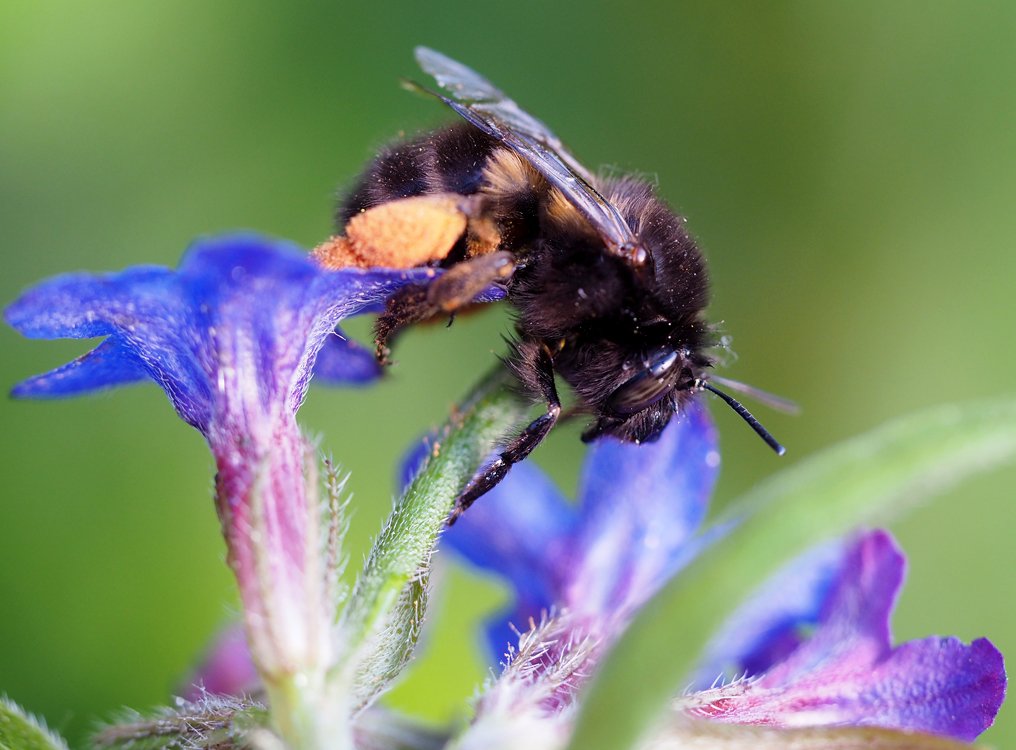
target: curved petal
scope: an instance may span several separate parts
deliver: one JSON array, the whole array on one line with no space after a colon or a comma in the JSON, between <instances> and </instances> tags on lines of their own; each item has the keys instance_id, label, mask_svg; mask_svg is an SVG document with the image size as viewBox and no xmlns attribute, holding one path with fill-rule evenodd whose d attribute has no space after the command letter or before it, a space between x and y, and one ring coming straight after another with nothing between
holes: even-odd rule
<instances>
[{"instance_id":1,"label":"curved petal","mask_svg":"<svg viewBox=\"0 0 1016 750\"><path fill-rule=\"evenodd\" d=\"M820 545L794 560L766 582L734 612L724 625L720 627L707 647L693 683L701 690L721 681L762 674L784 659L800 645L806 631L815 627L833 582L841 573L846 550L843 542Z\"/></svg>"},{"instance_id":2,"label":"curved petal","mask_svg":"<svg viewBox=\"0 0 1016 750\"><path fill-rule=\"evenodd\" d=\"M372 351L354 340L348 338L338 326L325 340L314 365L313 374L318 381L330 385L361 385L369 383L381 377L382 369Z\"/></svg>"},{"instance_id":3,"label":"curved petal","mask_svg":"<svg viewBox=\"0 0 1016 750\"><path fill-rule=\"evenodd\" d=\"M891 649L890 617L905 575L906 559L888 531L876 530L860 535L849 547L838 577L833 582L819 616L819 624L813 636L788 658L767 672L760 682L766 685L786 684L817 670L866 668L887 655Z\"/></svg>"},{"instance_id":4,"label":"curved petal","mask_svg":"<svg viewBox=\"0 0 1016 750\"><path fill-rule=\"evenodd\" d=\"M1005 695L1005 672L1001 654L987 639L978 639L968 646L953 638L928 638L891 649L888 620L903 578L904 559L888 532L876 531L861 536L848 550L840 575L830 589L815 634L786 659L758 679L741 681L681 699L681 705L699 715L728 722L788 726L873 726L926 732L966 741L973 739L991 725Z\"/></svg>"},{"instance_id":5,"label":"curved petal","mask_svg":"<svg viewBox=\"0 0 1016 750\"><path fill-rule=\"evenodd\" d=\"M761 682L743 681L682 699L681 704L696 715L726 722L793 727L818 726L870 726L928 733L971 742L991 725L1003 701L1006 685L1003 657L994 645L983 637L966 646L956 638L933 637L901 645L886 658L868 666L826 668L787 684L769 687Z\"/></svg>"},{"instance_id":6,"label":"curved petal","mask_svg":"<svg viewBox=\"0 0 1016 750\"><path fill-rule=\"evenodd\" d=\"M28 338L44 339L55 338L89 338L108 335L137 320L162 314L175 315L166 305L173 302L174 272L168 268L153 266L137 266L118 273L99 274L73 273L53 277L27 290L5 309L4 316L7 323Z\"/></svg>"},{"instance_id":7,"label":"curved petal","mask_svg":"<svg viewBox=\"0 0 1016 750\"><path fill-rule=\"evenodd\" d=\"M109 388L146 380L149 375L142 365L116 337L110 337L90 352L50 372L29 378L13 387L11 395L18 398L53 398L73 396L98 389Z\"/></svg>"},{"instance_id":8,"label":"curved petal","mask_svg":"<svg viewBox=\"0 0 1016 750\"><path fill-rule=\"evenodd\" d=\"M294 413L302 403L317 355L339 321L383 300L402 285L434 276L433 270L347 269L327 272L314 264L302 249L288 243L265 240L253 235L237 235L198 244L188 252L180 268L196 324L206 334L197 342L197 357L207 363L220 392L237 392L246 386L248 402L256 397L264 411L283 405ZM230 376L240 371L258 374L256 394L251 383L229 383Z\"/></svg>"},{"instance_id":9,"label":"curved petal","mask_svg":"<svg viewBox=\"0 0 1016 750\"><path fill-rule=\"evenodd\" d=\"M271 420L281 409L298 410L316 359L339 320L380 303L399 286L434 276L433 270L346 269L328 272L318 267L295 245L250 234L238 234L199 241L187 252L177 271L146 265L107 275L73 274L58 277L27 291L4 312L8 322L27 336L39 338L111 336L110 342L73 364L28 381L18 388L18 395L67 395L137 380L140 370L130 367L131 360L166 391L180 416L208 436L216 424ZM334 380L363 382L372 374L361 351L347 346L348 362L341 363L341 345L332 344L321 367Z\"/></svg>"},{"instance_id":10,"label":"curved petal","mask_svg":"<svg viewBox=\"0 0 1016 750\"><path fill-rule=\"evenodd\" d=\"M608 437L597 442L587 456L580 488L583 520L572 556L581 561L564 603L570 608L601 613L638 606L689 559L688 539L698 530L706 514L719 466L716 431L705 407L696 401L681 414L674 417L657 441L640 445L622 443Z\"/></svg>"}]
</instances>

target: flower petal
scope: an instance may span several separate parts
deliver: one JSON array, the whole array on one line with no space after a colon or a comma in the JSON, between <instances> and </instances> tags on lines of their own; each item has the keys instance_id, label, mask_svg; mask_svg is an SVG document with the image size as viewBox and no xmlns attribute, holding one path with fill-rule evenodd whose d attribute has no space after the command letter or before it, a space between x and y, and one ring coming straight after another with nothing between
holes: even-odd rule
<instances>
[{"instance_id":1,"label":"flower petal","mask_svg":"<svg viewBox=\"0 0 1016 750\"><path fill-rule=\"evenodd\" d=\"M167 268L154 266L137 266L119 273L99 274L75 273L56 276L29 289L4 310L4 317L9 324L28 338L90 338L114 333L118 326L128 325L136 319L173 313L163 307L172 299L165 294L174 284L174 272Z\"/></svg>"},{"instance_id":2,"label":"flower petal","mask_svg":"<svg viewBox=\"0 0 1016 750\"><path fill-rule=\"evenodd\" d=\"M906 563L904 555L888 532L877 530L862 535L850 546L837 579L833 582L819 617L819 626L812 637L790 657L766 673L761 681L767 685L787 683L818 670L864 670L887 655L891 649L890 616L904 578Z\"/></svg>"},{"instance_id":3,"label":"flower petal","mask_svg":"<svg viewBox=\"0 0 1016 750\"><path fill-rule=\"evenodd\" d=\"M199 244L189 252L180 267L194 317L203 334L198 357L209 359L219 392L247 390L248 397L256 397L267 411L277 399L294 413L303 401L316 357L339 320L361 312L381 302L401 285L430 278L435 272L429 269L395 270L385 269L324 271L314 264L299 247L277 241L268 242L253 235L239 235ZM229 383L232 374L241 372L258 374L257 393L250 393L251 383Z\"/></svg>"},{"instance_id":4,"label":"flower petal","mask_svg":"<svg viewBox=\"0 0 1016 750\"><path fill-rule=\"evenodd\" d=\"M506 645L518 641L510 625L527 631L531 617L536 620L557 602L570 566L566 557L568 542L577 522L575 509L566 501L551 481L532 462L524 462L514 467L506 479L485 495L444 534L445 544L477 568L494 573L506 579L514 591L516 602L509 610L491 619L487 629L488 639L495 657L502 655Z\"/></svg>"},{"instance_id":5,"label":"flower petal","mask_svg":"<svg viewBox=\"0 0 1016 750\"><path fill-rule=\"evenodd\" d=\"M355 341L345 336L340 329L336 328L333 335L327 338L318 355L313 372L315 378L320 382L332 385L358 385L368 383L380 377L383 371L372 351Z\"/></svg>"},{"instance_id":6,"label":"flower petal","mask_svg":"<svg viewBox=\"0 0 1016 750\"><path fill-rule=\"evenodd\" d=\"M608 437L597 442L587 457L580 489L583 521L572 554L574 560L581 560L568 592L566 606L599 613L640 606L699 549L687 543L704 519L719 467L716 432L705 406L695 401L684 413L674 417L657 441L640 445L622 443Z\"/></svg>"},{"instance_id":7,"label":"flower petal","mask_svg":"<svg viewBox=\"0 0 1016 750\"><path fill-rule=\"evenodd\" d=\"M707 647L694 681L698 689L705 689L718 681L762 674L784 659L802 643L805 631L815 627L833 581L841 572L846 550L842 541L819 546L792 561L760 587L719 629Z\"/></svg>"},{"instance_id":8,"label":"flower petal","mask_svg":"<svg viewBox=\"0 0 1016 750\"><path fill-rule=\"evenodd\" d=\"M46 281L25 293L4 312L9 323L27 336L39 338L111 336L113 341L97 360L89 358L27 382L19 390L21 395L48 395L78 393L136 379L137 373L124 368L131 358L167 393L181 417L208 435L213 421L248 420L283 408L295 413L303 399L314 362L339 320L377 305L401 285L430 278L436 273L430 269L394 270L385 269L326 271L317 266L295 245L250 234L239 234L199 241L188 251L177 271L150 266L131 268L117 274L70 274ZM350 360L343 370L336 349L329 352L321 369L333 378L362 382L368 374L362 352L349 348Z\"/></svg>"},{"instance_id":9,"label":"flower petal","mask_svg":"<svg viewBox=\"0 0 1016 750\"><path fill-rule=\"evenodd\" d=\"M108 388L146 380L149 375L135 356L115 337L110 337L90 352L66 364L47 373L32 377L16 385L10 393L19 398L51 398L72 396L102 388Z\"/></svg>"},{"instance_id":10,"label":"flower petal","mask_svg":"<svg viewBox=\"0 0 1016 750\"><path fill-rule=\"evenodd\" d=\"M839 578L832 585L815 634L781 663L758 679L743 681L683 698L679 704L698 715L729 722L786 726L872 726L926 732L966 741L973 739L991 725L1005 695L1005 676L1002 656L990 642L981 638L968 646L953 638L930 638L890 648L888 620L904 575L904 559L888 532L876 531L861 536L849 549Z\"/></svg>"}]
</instances>

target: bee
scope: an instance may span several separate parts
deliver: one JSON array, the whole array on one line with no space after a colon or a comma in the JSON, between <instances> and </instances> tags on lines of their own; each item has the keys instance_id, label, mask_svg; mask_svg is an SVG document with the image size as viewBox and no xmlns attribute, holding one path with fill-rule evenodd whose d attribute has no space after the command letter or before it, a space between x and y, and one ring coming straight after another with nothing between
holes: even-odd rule
<instances>
[{"instance_id":1,"label":"bee","mask_svg":"<svg viewBox=\"0 0 1016 750\"><path fill-rule=\"evenodd\" d=\"M386 363L392 338L404 326L460 309L493 284L514 309L516 331L504 360L525 390L546 404L546 411L528 425L462 492L451 520L501 480L545 438L559 420L562 409L554 376L568 384L592 422L581 436L586 443L607 435L632 443L652 441L702 390L714 393L735 410L773 450L782 455L784 449L742 405L711 382L767 397L745 385L711 376L716 335L704 316L709 288L706 265L682 218L657 196L652 185L636 177L598 177L586 169L566 149L552 131L475 71L431 49L416 49L416 60L448 96L411 84L406 85L438 98L464 120L387 148L367 167L337 210L337 226L347 233L331 251L350 255L360 265L402 262L447 269L428 283L403 288L389 299L375 326L378 359Z\"/></svg>"}]
</instances>

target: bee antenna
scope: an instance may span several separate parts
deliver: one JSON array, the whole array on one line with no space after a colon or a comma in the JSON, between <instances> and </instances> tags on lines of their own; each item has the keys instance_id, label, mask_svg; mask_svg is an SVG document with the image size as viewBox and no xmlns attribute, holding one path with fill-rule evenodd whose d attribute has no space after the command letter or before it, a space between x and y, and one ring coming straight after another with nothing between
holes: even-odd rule
<instances>
[{"instance_id":1,"label":"bee antenna","mask_svg":"<svg viewBox=\"0 0 1016 750\"><path fill-rule=\"evenodd\" d=\"M740 416L745 420L748 424L776 454L782 456L786 450L747 409L741 403L731 396L713 386L709 382L702 380L696 380L694 387L705 389L718 396Z\"/></svg>"},{"instance_id":2,"label":"bee antenna","mask_svg":"<svg viewBox=\"0 0 1016 750\"><path fill-rule=\"evenodd\" d=\"M786 413L795 415L800 413L800 406L793 401L773 394L738 381L710 374L709 381L754 399L766 406Z\"/></svg>"}]
</instances>

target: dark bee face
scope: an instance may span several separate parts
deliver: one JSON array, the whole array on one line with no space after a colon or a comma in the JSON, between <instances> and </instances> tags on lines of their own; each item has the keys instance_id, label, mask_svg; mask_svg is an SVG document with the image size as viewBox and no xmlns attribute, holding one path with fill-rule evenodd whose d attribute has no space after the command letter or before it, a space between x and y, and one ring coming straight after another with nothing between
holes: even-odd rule
<instances>
[{"instance_id":1,"label":"dark bee face","mask_svg":"<svg viewBox=\"0 0 1016 750\"><path fill-rule=\"evenodd\" d=\"M637 372L613 391L604 402L603 410L606 415L617 418L627 418L652 406L669 395L678 384L687 359L687 352L667 348L663 348L644 358Z\"/></svg>"},{"instance_id":2,"label":"dark bee face","mask_svg":"<svg viewBox=\"0 0 1016 750\"><path fill-rule=\"evenodd\" d=\"M628 376L617 385L600 405L598 419L583 435L583 440L589 442L603 435L609 435L631 442L650 442L659 437L673 415L691 395L703 368L702 362L687 349L662 346L636 360L636 366L627 368Z\"/></svg>"}]
</instances>

